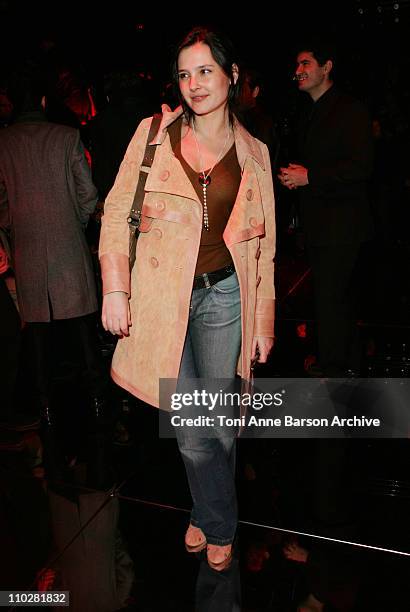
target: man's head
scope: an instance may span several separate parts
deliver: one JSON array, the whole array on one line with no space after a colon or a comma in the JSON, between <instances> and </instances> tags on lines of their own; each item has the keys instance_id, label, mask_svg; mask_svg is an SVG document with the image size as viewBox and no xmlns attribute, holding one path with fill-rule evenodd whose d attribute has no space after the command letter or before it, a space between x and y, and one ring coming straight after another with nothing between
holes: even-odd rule
<instances>
[{"instance_id":1,"label":"man's head","mask_svg":"<svg viewBox=\"0 0 410 612\"><path fill-rule=\"evenodd\" d=\"M120 104L129 99L136 99L140 100L144 95L144 88L145 84L143 75L138 73L136 69L121 68L115 69L104 75L104 91L109 101L115 104Z\"/></svg>"},{"instance_id":2,"label":"man's head","mask_svg":"<svg viewBox=\"0 0 410 612\"><path fill-rule=\"evenodd\" d=\"M244 67L241 71L241 88L239 102L241 109L246 110L255 107L257 104L257 99L261 92L262 86L262 77L254 68Z\"/></svg>"},{"instance_id":3,"label":"man's head","mask_svg":"<svg viewBox=\"0 0 410 612\"><path fill-rule=\"evenodd\" d=\"M296 63L295 78L297 81L299 90L308 93L315 101L333 85L331 74L334 63L334 54L330 48L324 44L316 43L303 46L297 55Z\"/></svg>"},{"instance_id":4,"label":"man's head","mask_svg":"<svg viewBox=\"0 0 410 612\"><path fill-rule=\"evenodd\" d=\"M23 112L39 111L44 104L44 98L46 91L46 83L43 71L37 66L28 61L23 64L16 67L10 79L9 88L9 95L17 115Z\"/></svg>"}]
</instances>

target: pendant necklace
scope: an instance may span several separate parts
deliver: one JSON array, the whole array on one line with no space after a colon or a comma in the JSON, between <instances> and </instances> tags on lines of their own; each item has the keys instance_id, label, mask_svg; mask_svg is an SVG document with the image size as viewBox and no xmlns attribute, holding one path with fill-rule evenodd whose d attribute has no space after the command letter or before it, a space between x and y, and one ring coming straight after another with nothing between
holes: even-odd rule
<instances>
[{"instance_id":1,"label":"pendant necklace","mask_svg":"<svg viewBox=\"0 0 410 612\"><path fill-rule=\"evenodd\" d=\"M203 228L205 231L209 231L209 220L207 204L207 187L211 184L211 179L210 175L214 168L221 159L223 155L230 136L230 128L228 125L227 135L224 142L223 146L215 162L211 168L207 173L203 169L199 174L199 183L202 187L203 195ZM193 121L192 124L193 132L198 152L199 162L200 167L203 167L201 154L199 144L196 133L194 123Z\"/></svg>"}]
</instances>

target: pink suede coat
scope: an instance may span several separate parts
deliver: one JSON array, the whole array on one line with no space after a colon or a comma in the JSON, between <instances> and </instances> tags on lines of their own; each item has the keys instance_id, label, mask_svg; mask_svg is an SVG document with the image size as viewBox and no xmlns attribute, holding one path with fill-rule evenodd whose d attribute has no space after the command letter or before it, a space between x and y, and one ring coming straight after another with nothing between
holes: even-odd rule
<instances>
[{"instance_id":1,"label":"pink suede coat","mask_svg":"<svg viewBox=\"0 0 410 612\"><path fill-rule=\"evenodd\" d=\"M111 373L115 382L147 403L159 406L159 378L177 378L186 334L193 279L202 231L202 206L178 159L174 155L163 121L158 134L160 140L153 165L147 180L140 235L137 245L136 262L130 278L128 257L129 237L127 218L133 199L151 120L146 118L140 125L130 143L113 187L106 199L100 242L100 258L103 280L103 294L121 289L129 294L132 323L129 336L119 340L114 354ZM232 257L239 280L242 312L242 347L237 371L246 379L250 376L252 340L254 336L274 337L274 279L275 223L274 198L269 156L267 146L251 136L235 119L234 128L235 144L242 175L239 191L223 237Z\"/></svg>"}]
</instances>

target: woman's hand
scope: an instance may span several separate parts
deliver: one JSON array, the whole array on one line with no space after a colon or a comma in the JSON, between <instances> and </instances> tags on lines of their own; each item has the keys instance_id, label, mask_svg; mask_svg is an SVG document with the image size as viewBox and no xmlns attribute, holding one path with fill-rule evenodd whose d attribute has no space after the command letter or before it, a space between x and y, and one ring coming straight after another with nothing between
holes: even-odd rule
<instances>
[{"instance_id":1,"label":"woman's hand","mask_svg":"<svg viewBox=\"0 0 410 612\"><path fill-rule=\"evenodd\" d=\"M129 327L132 325L131 320L128 296L127 293L120 291L115 291L104 296L103 300L102 315L102 323L105 330L110 332L115 335L121 336L129 336Z\"/></svg>"},{"instance_id":2,"label":"woman's hand","mask_svg":"<svg viewBox=\"0 0 410 612\"><path fill-rule=\"evenodd\" d=\"M254 336L252 344L252 352L251 359L253 363L266 363L270 352L272 350L274 343L274 338L268 337L258 336Z\"/></svg>"}]
</instances>

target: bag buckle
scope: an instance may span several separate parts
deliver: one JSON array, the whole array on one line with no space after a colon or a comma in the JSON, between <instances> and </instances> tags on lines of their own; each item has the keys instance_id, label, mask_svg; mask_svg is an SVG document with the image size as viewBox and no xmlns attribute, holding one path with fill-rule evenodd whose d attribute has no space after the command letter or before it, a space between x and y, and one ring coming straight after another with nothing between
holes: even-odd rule
<instances>
[{"instance_id":1,"label":"bag buckle","mask_svg":"<svg viewBox=\"0 0 410 612\"><path fill-rule=\"evenodd\" d=\"M141 211L136 210L132 208L128 217L127 220L131 230L135 230L139 229L141 222Z\"/></svg>"}]
</instances>

